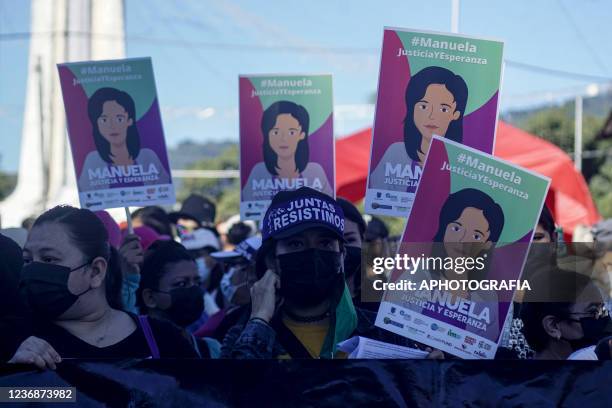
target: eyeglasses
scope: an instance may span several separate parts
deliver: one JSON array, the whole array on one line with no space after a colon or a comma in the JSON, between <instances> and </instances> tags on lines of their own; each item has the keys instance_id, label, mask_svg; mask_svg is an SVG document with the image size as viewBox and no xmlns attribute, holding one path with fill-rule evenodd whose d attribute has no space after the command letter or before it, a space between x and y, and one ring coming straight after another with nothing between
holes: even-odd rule
<instances>
[{"instance_id":1,"label":"eyeglasses","mask_svg":"<svg viewBox=\"0 0 612 408\"><path fill-rule=\"evenodd\" d=\"M595 311L587 312L578 312L568 313L568 315L583 316L583 318L591 318L598 319L607 317L611 316L609 310L604 306L600 307ZM572 319L567 319L570 320L574 321L578 321L580 320Z\"/></svg>"}]
</instances>

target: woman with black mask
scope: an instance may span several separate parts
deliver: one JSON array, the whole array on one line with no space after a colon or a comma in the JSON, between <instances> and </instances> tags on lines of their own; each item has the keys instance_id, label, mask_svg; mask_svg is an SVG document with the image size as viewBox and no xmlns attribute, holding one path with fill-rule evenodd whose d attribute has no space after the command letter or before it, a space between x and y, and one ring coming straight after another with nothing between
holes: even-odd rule
<instances>
[{"instance_id":1,"label":"woman with black mask","mask_svg":"<svg viewBox=\"0 0 612 408\"><path fill-rule=\"evenodd\" d=\"M32 363L42 368L52 368L63 358L146 358L150 357L197 358L197 354L176 328L165 322L129 314L121 310L113 295L109 297L108 288L116 286L106 280L118 276L116 254L111 251L106 230L100 220L91 211L67 206L58 206L46 212L36 220L24 248L24 263L20 284L20 293L30 309L35 320L33 335L23 342L11 360L15 363Z\"/></svg>"},{"instance_id":2,"label":"woman with black mask","mask_svg":"<svg viewBox=\"0 0 612 408\"><path fill-rule=\"evenodd\" d=\"M557 270L557 235L555 222L551 212L544 204L530 245L527 259L523 272L522 279L529 281L537 274ZM496 354L496 359L533 359L534 352L525 339L522 329L524 325L520 313L525 291L517 290L514 295L514 300L510 307L503 330L501 343Z\"/></svg>"},{"instance_id":3,"label":"woman with black mask","mask_svg":"<svg viewBox=\"0 0 612 408\"><path fill-rule=\"evenodd\" d=\"M535 351L535 359L565 360L573 353L587 347L596 346L599 341L612 333L612 327L610 317L604 306L604 300L599 289L588 276L557 269L552 271L539 274L530 281L531 291L527 292L521 311L521 316L524 323L523 331L529 344Z\"/></svg>"},{"instance_id":4,"label":"woman with black mask","mask_svg":"<svg viewBox=\"0 0 612 408\"><path fill-rule=\"evenodd\" d=\"M191 255L183 245L173 241L157 241L147 250L141 272L141 280L137 295L137 303L141 312L155 318L168 321L180 328L183 335L192 345L201 357L206 358L218 356L220 349L218 342L212 339L197 339L186 330L187 326L199 319L204 310L204 295L197 266Z\"/></svg>"},{"instance_id":5,"label":"woman with black mask","mask_svg":"<svg viewBox=\"0 0 612 408\"><path fill-rule=\"evenodd\" d=\"M337 343L357 335L397 344L417 346L407 340L374 326L375 314L355 308L344 280L344 239L345 219L342 209L334 199L314 189L303 187L297 190L276 193L264 217L262 224L262 245L257 254L256 271L259 279L251 288L251 314L229 330L224 340L222 356L232 358L338 358L344 355L337 350Z\"/></svg>"}]
</instances>

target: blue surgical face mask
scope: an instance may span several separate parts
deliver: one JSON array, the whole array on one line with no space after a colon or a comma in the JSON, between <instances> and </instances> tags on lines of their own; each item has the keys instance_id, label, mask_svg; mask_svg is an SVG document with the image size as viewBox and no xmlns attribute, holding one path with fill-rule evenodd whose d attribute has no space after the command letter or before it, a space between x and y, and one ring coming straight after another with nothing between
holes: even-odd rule
<instances>
[{"instance_id":1,"label":"blue surgical face mask","mask_svg":"<svg viewBox=\"0 0 612 408\"><path fill-rule=\"evenodd\" d=\"M204 258L200 257L195 260L197 267L199 276L200 276L202 282L206 282L209 279L211 272L210 268L207 265Z\"/></svg>"},{"instance_id":2,"label":"blue surgical face mask","mask_svg":"<svg viewBox=\"0 0 612 408\"><path fill-rule=\"evenodd\" d=\"M224 274L220 282L220 289L223 295L227 302L232 303L233 298L238 289L248 284L244 282L238 285L234 285L231 280L236 270L233 266Z\"/></svg>"}]
</instances>

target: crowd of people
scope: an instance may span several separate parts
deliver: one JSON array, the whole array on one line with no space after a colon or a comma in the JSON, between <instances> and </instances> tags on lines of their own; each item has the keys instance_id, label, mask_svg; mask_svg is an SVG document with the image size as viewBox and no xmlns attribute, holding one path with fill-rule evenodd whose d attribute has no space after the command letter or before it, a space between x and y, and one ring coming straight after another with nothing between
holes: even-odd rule
<instances>
[{"instance_id":1,"label":"crowd of people","mask_svg":"<svg viewBox=\"0 0 612 408\"><path fill-rule=\"evenodd\" d=\"M64 358L98 359L163 358L207 359L212 358L252 359L346 358L346 354L338 350L339 343L356 335L428 351L428 358L454 358L444 353L374 326L378 303L366 294L372 291L372 258L393 255L395 248L387 226L375 216L366 220L354 204L305 187L276 194L260 225L235 218L221 227L215 223L215 205L208 198L193 194L185 200L179 212L167 212L158 206L146 207L131 213L131 227L120 225L105 211L94 212L68 206L56 206L24 224L24 230L0 236L0 362L32 364L42 369L55 369ZM610 359L612 327L606 306L610 288L610 227L604 223L592 231L593 242L582 249L561 244L561 239L551 213L544 207L523 273L533 282L529 293L516 293L496 358L547 359ZM287 211L296 208L330 212L331 217L282 217Z\"/></svg>"}]
</instances>

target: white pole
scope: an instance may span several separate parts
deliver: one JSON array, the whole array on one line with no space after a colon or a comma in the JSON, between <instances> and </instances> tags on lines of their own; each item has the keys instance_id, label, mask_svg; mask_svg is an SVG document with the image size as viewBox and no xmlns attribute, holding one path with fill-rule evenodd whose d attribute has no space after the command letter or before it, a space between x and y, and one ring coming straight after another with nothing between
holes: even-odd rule
<instances>
[{"instance_id":1,"label":"white pole","mask_svg":"<svg viewBox=\"0 0 612 408\"><path fill-rule=\"evenodd\" d=\"M459 24L460 4L460 0L451 0L451 32L454 33L459 33Z\"/></svg>"},{"instance_id":2,"label":"white pole","mask_svg":"<svg viewBox=\"0 0 612 408\"><path fill-rule=\"evenodd\" d=\"M582 171L582 133L583 111L583 100L582 95L577 95L575 99L575 131L574 150L574 154L575 166L578 171Z\"/></svg>"},{"instance_id":3,"label":"white pole","mask_svg":"<svg viewBox=\"0 0 612 408\"><path fill-rule=\"evenodd\" d=\"M128 229L128 233L130 234L134 234L133 224L132 222L131 215L130 211L128 207L124 207L126 218Z\"/></svg>"}]
</instances>

